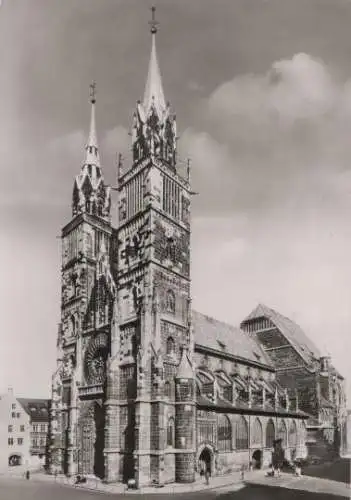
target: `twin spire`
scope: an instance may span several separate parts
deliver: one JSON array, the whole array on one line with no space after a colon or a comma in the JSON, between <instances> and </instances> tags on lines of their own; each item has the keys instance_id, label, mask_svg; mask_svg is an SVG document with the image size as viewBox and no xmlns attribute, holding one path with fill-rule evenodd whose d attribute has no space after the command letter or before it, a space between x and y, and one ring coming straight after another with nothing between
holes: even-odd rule
<instances>
[{"instance_id":1,"label":"twin spire","mask_svg":"<svg viewBox=\"0 0 351 500\"><path fill-rule=\"evenodd\" d=\"M176 164L176 124L175 117L171 115L169 105L165 100L157 56L155 36L157 32L158 23L155 18L155 7L152 7L152 18L150 22L152 39L151 53L143 103L138 102L132 130L132 147L134 163L149 157L161 159L174 169ZM91 116L88 140L85 148L86 152L85 159L80 173L76 178L74 183L72 209L73 216L83 213L88 213L109 220L111 203L110 192L110 187L106 186L102 175L96 129L95 111L96 97L96 86L93 82L90 87Z\"/></svg>"},{"instance_id":2,"label":"twin spire","mask_svg":"<svg viewBox=\"0 0 351 500\"><path fill-rule=\"evenodd\" d=\"M110 191L110 187L105 185L101 170L99 151L97 139L95 115L96 91L96 86L93 82L90 87L91 116L88 140L85 148L86 152L85 159L80 174L76 177L73 190L72 209L73 216L85 213L98 216L107 221L110 221L111 198Z\"/></svg>"},{"instance_id":3,"label":"twin spire","mask_svg":"<svg viewBox=\"0 0 351 500\"><path fill-rule=\"evenodd\" d=\"M152 46L147 79L144 95L143 105L145 113L148 114L153 105L154 106L160 118L167 108L163 90L161 75L157 58L156 43L156 36L158 23L155 19L155 7L152 7L152 20L150 21L152 38Z\"/></svg>"},{"instance_id":4,"label":"twin spire","mask_svg":"<svg viewBox=\"0 0 351 500\"><path fill-rule=\"evenodd\" d=\"M148 73L143 102L138 102L132 129L132 141L133 161L136 163L147 158L158 158L174 169L176 164L176 144L177 140L175 116L172 116L169 104L165 100L156 49L156 36L158 23L155 19L155 7L152 7L152 19L149 24L151 25L152 45Z\"/></svg>"}]
</instances>

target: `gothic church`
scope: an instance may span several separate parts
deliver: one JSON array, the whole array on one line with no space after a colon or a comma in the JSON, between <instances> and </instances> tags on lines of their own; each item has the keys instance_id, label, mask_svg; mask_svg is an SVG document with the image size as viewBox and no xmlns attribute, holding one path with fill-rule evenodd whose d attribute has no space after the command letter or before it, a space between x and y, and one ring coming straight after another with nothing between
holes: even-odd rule
<instances>
[{"instance_id":1,"label":"gothic church","mask_svg":"<svg viewBox=\"0 0 351 500\"><path fill-rule=\"evenodd\" d=\"M113 227L111 220L111 188L104 183L96 131L94 90L91 96L91 122L84 163L74 182L72 204L72 220L62 228L62 313L57 344L57 367L52 380L51 430L49 465L51 473L94 475L108 482L136 480L138 486L176 482L193 482L199 472L199 464L205 462L214 474L226 473L250 464L260 468L269 464L274 439L281 438L288 458L306 456L306 413L300 410L298 394L281 386L276 379L276 369L261 344L246 332L192 310L190 291L191 182L189 170L182 176L177 165L177 139L176 120L164 96L156 50L157 22L151 22L151 55L143 102L137 102L131 134L133 162L127 169L120 161L117 175L118 227Z\"/></svg>"}]
</instances>

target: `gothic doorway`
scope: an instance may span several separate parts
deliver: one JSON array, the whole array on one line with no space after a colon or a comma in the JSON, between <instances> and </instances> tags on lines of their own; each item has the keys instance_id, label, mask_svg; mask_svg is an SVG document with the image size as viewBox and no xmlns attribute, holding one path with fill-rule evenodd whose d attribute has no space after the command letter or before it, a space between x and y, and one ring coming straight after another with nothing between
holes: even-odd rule
<instances>
[{"instance_id":1,"label":"gothic doorway","mask_svg":"<svg viewBox=\"0 0 351 500\"><path fill-rule=\"evenodd\" d=\"M198 462L199 466L199 471L204 471L202 472L209 471L212 475L213 471L213 463L212 458L213 456L211 451L209 447L204 447L199 456Z\"/></svg>"},{"instance_id":2,"label":"gothic doorway","mask_svg":"<svg viewBox=\"0 0 351 500\"><path fill-rule=\"evenodd\" d=\"M254 451L252 457L253 465L254 469L261 469L262 465L262 451L258 449Z\"/></svg>"},{"instance_id":3,"label":"gothic doorway","mask_svg":"<svg viewBox=\"0 0 351 500\"><path fill-rule=\"evenodd\" d=\"M104 445L104 414L103 409L98 402L94 402L87 406L83 411L79 419L78 427L79 429L78 473L83 476L92 475L102 478L104 477L104 457L103 453Z\"/></svg>"}]
</instances>

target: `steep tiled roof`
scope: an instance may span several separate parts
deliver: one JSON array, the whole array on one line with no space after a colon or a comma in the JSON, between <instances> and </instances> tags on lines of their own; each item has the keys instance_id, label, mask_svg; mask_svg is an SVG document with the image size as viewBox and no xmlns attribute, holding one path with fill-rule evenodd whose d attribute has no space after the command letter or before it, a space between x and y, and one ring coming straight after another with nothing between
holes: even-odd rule
<instances>
[{"instance_id":1,"label":"steep tiled roof","mask_svg":"<svg viewBox=\"0 0 351 500\"><path fill-rule=\"evenodd\" d=\"M20 403L27 414L31 417L31 421L36 422L34 421L40 422L49 421L49 400L45 399L41 399L33 398L35 399L25 398L18 398L19 403Z\"/></svg>"},{"instance_id":2,"label":"steep tiled roof","mask_svg":"<svg viewBox=\"0 0 351 500\"><path fill-rule=\"evenodd\" d=\"M259 344L247 334L238 328L200 313L192 310L192 322L194 329L195 343L207 347L238 356L257 363L258 362L272 367L269 359Z\"/></svg>"},{"instance_id":3,"label":"steep tiled roof","mask_svg":"<svg viewBox=\"0 0 351 500\"><path fill-rule=\"evenodd\" d=\"M321 353L315 344L311 341L300 327L290 319L260 303L244 320L241 324L242 325L250 320L264 317L270 319L302 357L306 362L310 363L313 357L317 358L317 359L321 357Z\"/></svg>"}]
</instances>

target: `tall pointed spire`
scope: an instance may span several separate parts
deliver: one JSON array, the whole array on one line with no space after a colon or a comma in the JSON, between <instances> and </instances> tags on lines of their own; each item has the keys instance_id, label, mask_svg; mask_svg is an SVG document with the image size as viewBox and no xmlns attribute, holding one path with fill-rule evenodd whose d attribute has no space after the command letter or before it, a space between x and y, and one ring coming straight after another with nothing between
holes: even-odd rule
<instances>
[{"instance_id":1,"label":"tall pointed spire","mask_svg":"<svg viewBox=\"0 0 351 500\"><path fill-rule=\"evenodd\" d=\"M90 86L90 92L91 114L90 127L88 139L85 149L86 150L85 159L80 174L76 177L73 190L72 212L74 216L80 213L86 212L100 217L106 220L110 220L110 210L111 206L110 187L106 186L104 182L101 170L99 151L97 139L95 115L96 93L96 86L93 82Z\"/></svg>"},{"instance_id":2,"label":"tall pointed spire","mask_svg":"<svg viewBox=\"0 0 351 500\"><path fill-rule=\"evenodd\" d=\"M147 115L153 105L154 106L159 117L161 117L166 108L166 103L163 90L161 75L157 58L156 43L156 36L158 23L155 19L155 7L152 7L152 19L149 24L151 25L152 43L151 53L149 65L148 74L144 95L143 106Z\"/></svg>"},{"instance_id":3,"label":"tall pointed spire","mask_svg":"<svg viewBox=\"0 0 351 500\"><path fill-rule=\"evenodd\" d=\"M96 94L96 85L94 81L90 86L90 91L91 113L90 128L88 140L86 147L86 156L85 165L94 165L100 169L100 162L98 145L97 141L96 126L95 114Z\"/></svg>"},{"instance_id":4,"label":"tall pointed spire","mask_svg":"<svg viewBox=\"0 0 351 500\"><path fill-rule=\"evenodd\" d=\"M151 27L152 43L148 73L143 102L138 101L137 105L137 109L133 119L132 138L133 161L136 162L148 157L157 158L167 163L170 167L174 169L176 165L176 153L177 143L176 122L175 115L171 114L170 106L165 100L159 66L157 58L155 36L156 36L158 23L155 18L155 7L152 7L152 19L149 23Z\"/></svg>"}]
</instances>

